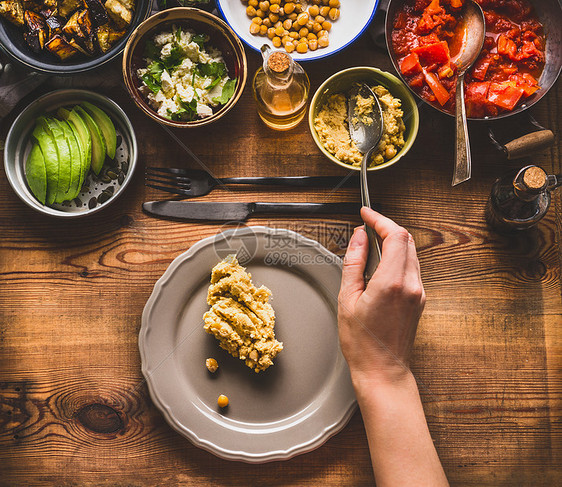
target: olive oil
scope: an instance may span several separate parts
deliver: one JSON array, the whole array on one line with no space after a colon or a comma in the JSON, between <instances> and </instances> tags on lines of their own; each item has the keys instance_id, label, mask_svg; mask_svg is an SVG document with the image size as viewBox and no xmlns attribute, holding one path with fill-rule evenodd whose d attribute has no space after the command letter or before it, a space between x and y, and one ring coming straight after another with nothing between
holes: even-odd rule
<instances>
[{"instance_id":1,"label":"olive oil","mask_svg":"<svg viewBox=\"0 0 562 487\"><path fill-rule=\"evenodd\" d=\"M545 216L549 208L551 200L551 191L562 185L562 175L548 175L541 167L531 165L525 167L518 171L509 173L495 181L485 211L486 219L489 225L499 231L524 230L533 226Z\"/></svg>"},{"instance_id":2,"label":"olive oil","mask_svg":"<svg viewBox=\"0 0 562 487\"><path fill-rule=\"evenodd\" d=\"M291 58L289 54L278 51L271 51L268 45L262 46L263 66L258 69L254 77L252 86L254 98L256 102L258 114L264 123L275 130L290 130L299 124L306 114L310 85L308 77L302 67Z\"/></svg>"}]
</instances>

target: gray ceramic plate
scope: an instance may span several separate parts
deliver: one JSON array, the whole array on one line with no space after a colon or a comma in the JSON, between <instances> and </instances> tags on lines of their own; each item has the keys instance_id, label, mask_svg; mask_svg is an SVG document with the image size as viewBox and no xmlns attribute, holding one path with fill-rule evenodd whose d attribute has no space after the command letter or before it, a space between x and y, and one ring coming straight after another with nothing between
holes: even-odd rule
<instances>
[{"instance_id":1,"label":"gray ceramic plate","mask_svg":"<svg viewBox=\"0 0 562 487\"><path fill-rule=\"evenodd\" d=\"M201 241L174 260L155 287L144 309L139 339L142 367L153 401L173 428L196 445L223 458L255 463L286 459L315 449L343 428L355 410L356 404L347 366L339 347L337 332L337 297L341 276L341 260L318 243L291 231L259 227L245 227L226 231ZM215 338L204 332L202 316L207 309L206 296L211 269L219 260L234 252L251 273L255 284L268 286L273 292L272 304L276 313L276 337L284 343L284 349L275 360L275 365L257 374L219 348ZM204 365L207 357L216 357L220 368L216 374L210 374ZM224 411L218 408L217 399L220 394L228 395L231 404Z\"/></svg>"}]
</instances>

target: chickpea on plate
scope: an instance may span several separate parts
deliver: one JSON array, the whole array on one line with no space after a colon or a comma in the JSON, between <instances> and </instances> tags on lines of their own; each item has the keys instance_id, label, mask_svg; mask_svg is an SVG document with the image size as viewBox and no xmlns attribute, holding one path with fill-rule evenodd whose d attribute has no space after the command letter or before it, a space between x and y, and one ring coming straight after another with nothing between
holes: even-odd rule
<instances>
[{"instance_id":1,"label":"chickpea on plate","mask_svg":"<svg viewBox=\"0 0 562 487\"><path fill-rule=\"evenodd\" d=\"M312 0L309 6L299 1L271 0L260 1L256 0L241 0L247 4L246 13L252 19L249 30L252 35L268 37L276 48L283 46L288 53L297 52L301 54L329 46L329 33L332 27L332 21L336 21L340 15L340 0Z\"/></svg>"}]
</instances>

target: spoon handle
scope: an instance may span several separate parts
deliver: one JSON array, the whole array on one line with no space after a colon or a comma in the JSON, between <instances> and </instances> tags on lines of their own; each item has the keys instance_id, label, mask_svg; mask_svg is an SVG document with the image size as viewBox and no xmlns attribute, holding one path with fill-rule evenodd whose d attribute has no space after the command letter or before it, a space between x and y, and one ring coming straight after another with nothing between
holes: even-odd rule
<instances>
[{"instance_id":1,"label":"spoon handle","mask_svg":"<svg viewBox=\"0 0 562 487\"><path fill-rule=\"evenodd\" d=\"M381 256L381 252L376 233L372 228L365 224L364 226L369 242L369 253L367 262L364 273L365 282L368 282L375 272L380 262ZM372 150L363 156L361 168L361 197L362 205L371 208L368 186L367 173L367 161L370 157Z\"/></svg>"},{"instance_id":2,"label":"spoon handle","mask_svg":"<svg viewBox=\"0 0 562 487\"><path fill-rule=\"evenodd\" d=\"M457 77L456 92L456 137L455 160L455 165L452 183L453 187L471 178L471 157L467 123L466 109L464 99L464 75Z\"/></svg>"}]
</instances>

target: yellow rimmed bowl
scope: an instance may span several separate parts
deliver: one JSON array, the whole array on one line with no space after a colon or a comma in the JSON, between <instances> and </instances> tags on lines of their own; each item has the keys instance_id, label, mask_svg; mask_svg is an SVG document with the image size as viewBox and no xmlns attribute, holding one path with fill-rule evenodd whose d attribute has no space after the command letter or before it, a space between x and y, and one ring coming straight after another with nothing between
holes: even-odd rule
<instances>
[{"instance_id":1,"label":"yellow rimmed bowl","mask_svg":"<svg viewBox=\"0 0 562 487\"><path fill-rule=\"evenodd\" d=\"M243 45L232 29L223 21L210 13L196 8L184 7L179 7L162 11L155 15L150 17L137 27L130 37L125 47L122 66L125 84L133 100L144 113L157 122L176 128L200 127L210 124L221 118L236 105L242 94L247 78L247 61ZM199 34L206 34L210 37L209 44L221 52L231 79L236 79L236 87L233 95L228 102L208 117L191 121L175 121L161 116L151 107L140 89L142 82L137 75L137 69L146 67L146 62L143 56L146 44L154 35L171 29L173 25L192 30Z\"/></svg>"},{"instance_id":2,"label":"yellow rimmed bowl","mask_svg":"<svg viewBox=\"0 0 562 487\"><path fill-rule=\"evenodd\" d=\"M369 172L383 169L393 165L406 155L414 143L417 136L419 125L419 114L416 102L410 91L402 81L392 74L373 67L354 67L336 73L323 82L315 93L311 101L309 113L309 129L316 144L326 157L336 164L347 169L360 171L360 166L355 166L341 161L326 149L320 139L314 126L314 121L321 108L327 101L330 96L337 93L348 93L357 82L365 82L370 85L375 84L381 85L388 89L393 96L400 99L402 103L403 119L405 126L404 140L405 144L398 152L395 157L381 164L368 168Z\"/></svg>"}]
</instances>

